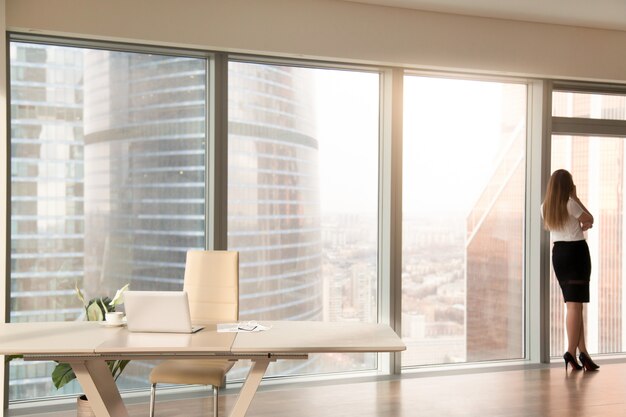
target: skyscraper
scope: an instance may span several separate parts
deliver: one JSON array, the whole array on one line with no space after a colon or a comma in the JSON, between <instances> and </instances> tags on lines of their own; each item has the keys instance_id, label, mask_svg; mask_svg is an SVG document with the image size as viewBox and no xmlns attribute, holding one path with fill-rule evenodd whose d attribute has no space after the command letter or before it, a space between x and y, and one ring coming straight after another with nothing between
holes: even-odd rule
<instances>
[{"instance_id":1,"label":"skyscraper","mask_svg":"<svg viewBox=\"0 0 626 417\"><path fill-rule=\"evenodd\" d=\"M134 289L181 289L186 249L204 247L204 186L206 131L206 61L199 59L85 49L13 42L11 46L11 184L12 209L11 214L11 321L75 320L83 311L73 289L76 284L89 296L112 295L116 289L127 283ZM53 363L14 362L11 368L11 399L46 396L52 392L50 375ZM118 382L124 387L132 383L134 374L145 385L145 364L134 361ZM68 384L59 393L72 392L76 387Z\"/></svg>"},{"instance_id":2,"label":"skyscraper","mask_svg":"<svg viewBox=\"0 0 626 417\"><path fill-rule=\"evenodd\" d=\"M205 216L204 190L205 185L206 109L206 63L201 59L95 50L86 50L84 71L85 111L85 231L86 259L85 283L86 289L110 294L127 283L134 289L181 290L186 250L204 248Z\"/></svg>"},{"instance_id":3,"label":"skyscraper","mask_svg":"<svg viewBox=\"0 0 626 417\"><path fill-rule=\"evenodd\" d=\"M115 290L129 282L132 289L177 290L182 288L186 250L205 247L206 107L207 60L183 57L12 43L12 91L12 320L74 320L83 312L72 288L78 284L88 296L113 295ZM229 200L229 249L241 251L241 316L259 319L322 319L323 302L321 271L322 258L317 143L314 134L312 80L308 73L291 68L232 63L231 68L229 143L231 154ZM51 394L51 363L15 362L11 368L11 399L46 396ZM118 382L124 388L145 385L151 364L133 360ZM71 392L75 387L69 385L59 392ZM306 366L315 368L315 359Z\"/></svg>"},{"instance_id":4,"label":"skyscraper","mask_svg":"<svg viewBox=\"0 0 626 417\"><path fill-rule=\"evenodd\" d=\"M623 256L624 244L624 194L625 174L624 167L625 153L623 138L554 135L552 139L552 171L561 168L568 169L572 173L578 194L594 216L595 222L593 228L586 233L592 259L591 298L586 308L587 313L585 319L588 349L593 353L607 353L622 352L624 326L623 322L624 286ZM597 119L624 120L626 115L625 97L617 95L598 95L558 92L553 95L553 116ZM551 352L553 356L561 355L566 346L564 306L560 289L551 269Z\"/></svg>"},{"instance_id":5,"label":"skyscraper","mask_svg":"<svg viewBox=\"0 0 626 417\"><path fill-rule=\"evenodd\" d=\"M11 61L11 152L11 210L11 301L10 318L12 322L70 320L82 312L73 292L74 282L82 278L84 268L83 161L83 102L82 73L83 56L80 50L13 42L10 47ZM9 388L11 398L28 398L40 396L49 391L51 385L50 374L54 363L13 361L10 371L11 382Z\"/></svg>"},{"instance_id":6,"label":"skyscraper","mask_svg":"<svg viewBox=\"0 0 626 417\"><path fill-rule=\"evenodd\" d=\"M314 130L313 78L309 71L291 67L231 62L229 67L229 191L228 248L240 251L240 313L243 318L295 320L322 320L322 258L318 163L318 145Z\"/></svg>"},{"instance_id":7,"label":"skyscraper","mask_svg":"<svg viewBox=\"0 0 626 417\"><path fill-rule=\"evenodd\" d=\"M473 361L522 358L524 354L523 346L524 260L525 154L526 137L525 120L518 118L523 112L525 90L514 86L504 86L500 140L501 146L499 161L481 195L472 209L467 220L466 262L467 286L467 361Z\"/></svg>"}]
</instances>

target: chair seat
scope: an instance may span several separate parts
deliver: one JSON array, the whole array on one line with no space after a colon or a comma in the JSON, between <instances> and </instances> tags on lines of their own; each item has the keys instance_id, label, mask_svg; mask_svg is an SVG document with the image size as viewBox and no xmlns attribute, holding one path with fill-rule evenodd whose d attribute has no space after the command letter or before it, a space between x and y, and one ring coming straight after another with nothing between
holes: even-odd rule
<instances>
[{"instance_id":1,"label":"chair seat","mask_svg":"<svg viewBox=\"0 0 626 417\"><path fill-rule=\"evenodd\" d=\"M162 362L153 369L150 374L150 383L190 384L209 385L220 387L224 383L225 374L234 366L234 361L219 359L191 359L187 360L167 360Z\"/></svg>"}]
</instances>

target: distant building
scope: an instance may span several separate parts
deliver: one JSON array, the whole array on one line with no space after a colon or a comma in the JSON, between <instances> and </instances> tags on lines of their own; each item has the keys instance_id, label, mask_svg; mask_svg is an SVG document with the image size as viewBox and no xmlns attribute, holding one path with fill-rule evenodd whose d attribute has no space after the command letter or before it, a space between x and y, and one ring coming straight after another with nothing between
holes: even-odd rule
<instances>
[{"instance_id":1,"label":"distant building","mask_svg":"<svg viewBox=\"0 0 626 417\"><path fill-rule=\"evenodd\" d=\"M486 187L471 211L467 220L466 263L467 301L466 329L467 333L467 361L476 361L520 358L524 357L524 236L526 132L525 123L520 124L517 115L525 113L518 107L526 104L521 94L525 94L525 90L513 90L514 86L503 88L503 102L500 158Z\"/></svg>"},{"instance_id":2,"label":"distant building","mask_svg":"<svg viewBox=\"0 0 626 417\"><path fill-rule=\"evenodd\" d=\"M592 260L591 297L586 316L587 345L592 352L605 353L623 352L624 346L624 309L623 257L624 241L624 188L626 177L624 162L626 158L623 138L575 137L554 136L552 140L552 167L568 169L572 174L577 187L577 193L593 214L595 222L587 234ZM567 117L597 118L626 120L626 107L622 96L590 96L586 94L556 94L553 103L554 113ZM564 304L560 289L551 268L551 332L551 352L553 356L561 355L566 345Z\"/></svg>"},{"instance_id":3,"label":"distant building","mask_svg":"<svg viewBox=\"0 0 626 417\"><path fill-rule=\"evenodd\" d=\"M322 251L319 188L318 144L315 133L313 90L314 82L310 71L289 67L231 62L229 66L229 99L228 248L240 252L240 314L242 318L300 320L322 320L323 314Z\"/></svg>"},{"instance_id":4,"label":"distant building","mask_svg":"<svg viewBox=\"0 0 626 417\"><path fill-rule=\"evenodd\" d=\"M10 47L11 63L10 75L11 181L11 248L10 263L11 285L10 322L72 320L82 312L73 289L74 283L81 281L84 273L83 154L84 150L83 129L83 98L82 75L83 55L81 50L13 42ZM11 399L33 398L49 394L52 386L50 375L55 363L11 361L9 395Z\"/></svg>"},{"instance_id":5,"label":"distant building","mask_svg":"<svg viewBox=\"0 0 626 417\"><path fill-rule=\"evenodd\" d=\"M91 296L113 295L115 290L129 282L132 289L177 290L182 288L186 250L205 247L206 109L206 61L201 59L28 44L11 43L11 152L12 186L11 321L74 320L83 312L73 290L75 282ZM318 320L323 318L322 250L320 221L317 141L314 137L312 82L305 72L290 68L232 63L230 72L229 111L229 248L240 251L241 318ZM11 366L10 399L49 396L51 363L26 362ZM123 388L144 384L151 364L134 360L119 381ZM60 392L72 392L71 385Z\"/></svg>"}]
</instances>

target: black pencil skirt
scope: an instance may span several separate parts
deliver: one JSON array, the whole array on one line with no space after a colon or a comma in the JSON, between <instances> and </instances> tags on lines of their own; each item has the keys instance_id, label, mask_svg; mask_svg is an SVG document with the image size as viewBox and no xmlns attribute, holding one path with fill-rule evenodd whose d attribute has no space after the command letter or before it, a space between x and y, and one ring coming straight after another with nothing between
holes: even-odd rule
<instances>
[{"instance_id":1,"label":"black pencil skirt","mask_svg":"<svg viewBox=\"0 0 626 417\"><path fill-rule=\"evenodd\" d=\"M580 302L584 303L589 302L589 288L591 269L591 260L588 246L585 240L577 241L555 241L552 250L552 262L554 270L564 297L564 302Z\"/></svg>"}]
</instances>

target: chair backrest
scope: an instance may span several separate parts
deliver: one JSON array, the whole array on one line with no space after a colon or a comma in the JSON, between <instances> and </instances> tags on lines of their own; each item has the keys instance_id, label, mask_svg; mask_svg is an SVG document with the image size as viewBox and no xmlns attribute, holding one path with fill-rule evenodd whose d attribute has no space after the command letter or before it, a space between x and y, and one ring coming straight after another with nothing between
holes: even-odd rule
<instances>
[{"instance_id":1,"label":"chair backrest","mask_svg":"<svg viewBox=\"0 0 626 417\"><path fill-rule=\"evenodd\" d=\"M191 319L194 323L213 321L227 322L238 321L239 315L239 288L238 283L239 261L238 252L232 251L215 251L191 250L187 253L184 281L184 291L188 293Z\"/></svg>"}]
</instances>

